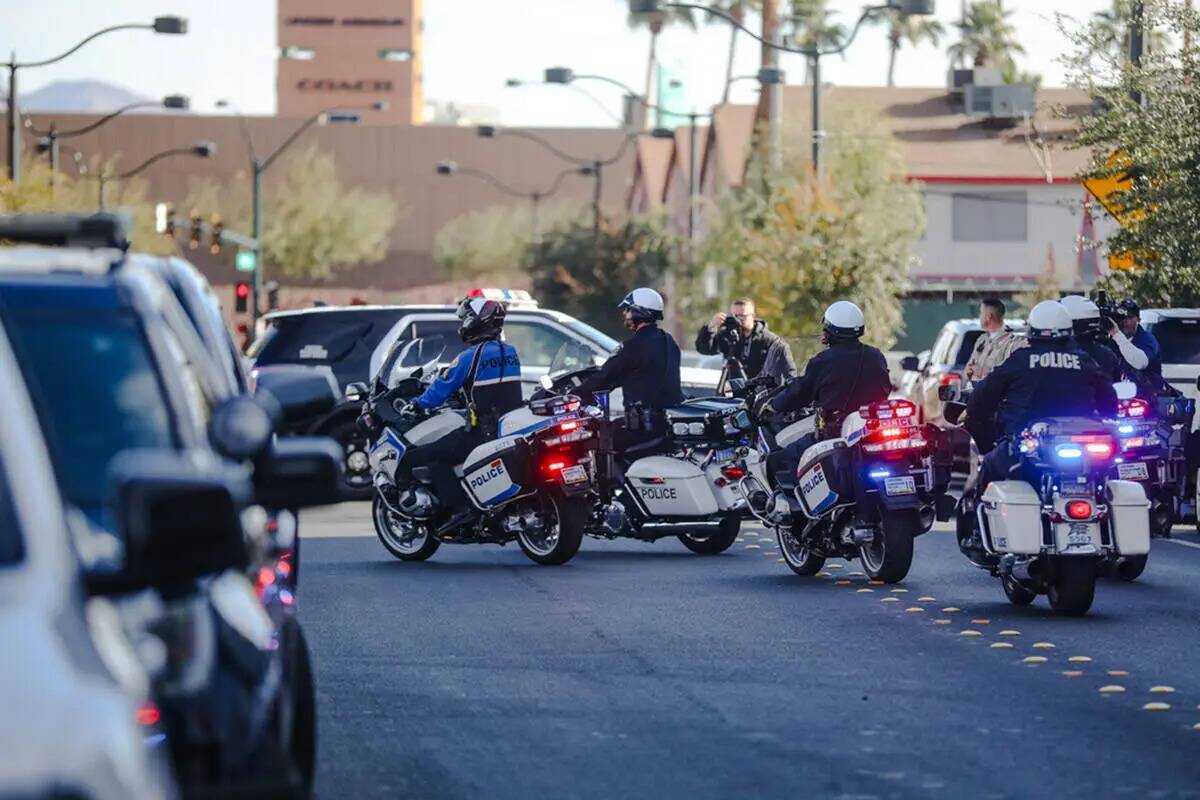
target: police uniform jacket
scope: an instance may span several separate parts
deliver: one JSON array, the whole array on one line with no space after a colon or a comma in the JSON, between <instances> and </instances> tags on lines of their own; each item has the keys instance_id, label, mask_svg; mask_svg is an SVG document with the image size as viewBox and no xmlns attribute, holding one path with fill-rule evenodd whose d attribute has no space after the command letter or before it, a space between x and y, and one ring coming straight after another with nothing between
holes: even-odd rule
<instances>
[{"instance_id":1,"label":"police uniform jacket","mask_svg":"<svg viewBox=\"0 0 1200 800\"><path fill-rule=\"evenodd\" d=\"M1077 416L1098 419L1116 416L1117 398L1111 382L1094 360L1072 342L1031 342L1027 348L1017 351L976 387L967 405L967 417L975 424L985 425L998 415L1000 436L1013 436L1036 419L1059 416Z\"/></svg>"},{"instance_id":2,"label":"police uniform jacket","mask_svg":"<svg viewBox=\"0 0 1200 800\"><path fill-rule=\"evenodd\" d=\"M516 348L498 339L490 339L470 346L460 353L448 369L447 373L433 382L415 402L418 406L428 409L439 407L456 391L463 390L479 417L494 420L522 405L521 378L521 365Z\"/></svg>"},{"instance_id":3,"label":"police uniform jacket","mask_svg":"<svg viewBox=\"0 0 1200 800\"><path fill-rule=\"evenodd\" d=\"M674 339L667 333L654 325L646 325L637 331L591 376L582 383L577 392L585 396L599 390L622 389L624 407L639 403L648 409L659 410L680 404L683 400L680 381L680 350Z\"/></svg>"},{"instance_id":4,"label":"police uniform jacket","mask_svg":"<svg viewBox=\"0 0 1200 800\"><path fill-rule=\"evenodd\" d=\"M836 341L809 360L803 374L789 383L771 402L772 409L780 413L795 411L816 404L825 414L833 413L848 414L870 403L886 400L892 389L885 357L878 349L857 341Z\"/></svg>"}]
</instances>

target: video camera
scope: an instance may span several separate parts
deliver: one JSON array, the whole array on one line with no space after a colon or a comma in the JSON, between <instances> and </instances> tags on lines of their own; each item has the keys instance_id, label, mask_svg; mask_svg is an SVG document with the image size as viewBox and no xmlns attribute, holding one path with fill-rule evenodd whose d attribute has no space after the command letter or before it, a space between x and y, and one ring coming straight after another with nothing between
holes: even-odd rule
<instances>
[{"instance_id":1,"label":"video camera","mask_svg":"<svg viewBox=\"0 0 1200 800\"><path fill-rule=\"evenodd\" d=\"M1110 329L1118 327L1121 321L1133 315L1137 316L1137 306L1130 300L1113 302L1106 291L1098 291L1095 302L1102 318Z\"/></svg>"},{"instance_id":2,"label":"video camera","mask_svg":"<svg viewBox=\"0 0 1200 800\"><path fill-rule=\"evenodd\" d=\"M740 342L741 330L741 325L738 319L732 316L727 316L714 336L714 343L716 347L726 359L736 358L736 350Z\"/></svg>"}]
</instances>

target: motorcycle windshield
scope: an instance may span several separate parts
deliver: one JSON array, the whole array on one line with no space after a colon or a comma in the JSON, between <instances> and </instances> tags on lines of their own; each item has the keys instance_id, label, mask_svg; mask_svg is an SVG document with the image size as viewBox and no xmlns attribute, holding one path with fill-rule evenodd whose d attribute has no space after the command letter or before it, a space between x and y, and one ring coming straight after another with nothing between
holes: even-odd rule
<instances>
[{"instance_id":1,"label":"motorcycle windshield","mask_svg":"<svg viewBox=\"0 0 1200 800\"><path fill-rule=\"evenodd\" d=\"M582 343L574 340L566 340L558 349L552 360L547 373L549 377L553 379L565 374L596 366L594 351Z\"/></svg>"},{"instance_id":2,"label":"motorcycle windshield","mask_svg":"<svg viewBox=\"0 0 1200 800\"><path fill-rule=\"evenodd\" d=\"M436 335L409 340L399 340L393 344L385 358L377 379L382 380L388 389L393 388L402 380L408 378L419 379L434 373L444 352L448 349L445 337Z\"/></svg>"}]
</instances>

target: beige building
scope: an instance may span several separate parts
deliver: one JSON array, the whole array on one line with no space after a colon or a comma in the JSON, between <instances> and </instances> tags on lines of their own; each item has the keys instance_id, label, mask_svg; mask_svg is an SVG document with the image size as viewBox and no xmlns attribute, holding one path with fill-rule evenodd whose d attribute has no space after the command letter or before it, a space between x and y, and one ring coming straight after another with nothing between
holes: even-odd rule
<instances>
[{"instance_id":1,"label":"beige building","mask_svg":"<svg viewBox=\"0 0 1200 800\"><path fill-rule=\"evenodd\" d=\"M387 110L363 115L363 122L376 125L419 124L423 120L424 100L422 85L422 0L278 0L278 42L277 99L279 116L304 117L334 107L361 108L377 102L387 102Z\"/></svg>"}]
</instances>

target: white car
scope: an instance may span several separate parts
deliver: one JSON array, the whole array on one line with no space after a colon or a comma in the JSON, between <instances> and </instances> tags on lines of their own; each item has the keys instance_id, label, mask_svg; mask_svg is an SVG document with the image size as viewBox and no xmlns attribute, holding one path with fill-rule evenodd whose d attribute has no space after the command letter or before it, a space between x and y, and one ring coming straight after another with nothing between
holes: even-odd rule
<instances>
[{"instance_id":1,"label":"white car","mask_svg":"<svg viewBox=\"0 0 1200 800\"><path fill-rule=\"evenodd\" d=\"M5 336L0 329L0 463L0 639L6 651L0 665L0 797L84 797L94 800L173 797L175 793L162 748L151 747L147 738L157 709L147 703L148 678L119 622L116 610L104 600L85 598L67 520L35 414Z\"/></svg>"},{"instance_id":2,"label":"white car","mask_svg":"<svg viewBox=\"0 0 1200 800\"><path fill-rule=\"evenodd\" d=\"M1155 337L1159 344L1163 370L1163 376L1166 381L1189 397L1198 398L1197 379L1200 375L1200 309L1190 308L1173 308L1169 309L1145 309L1140 312L1140 324Z\"/></svg>"}]
</instances>

